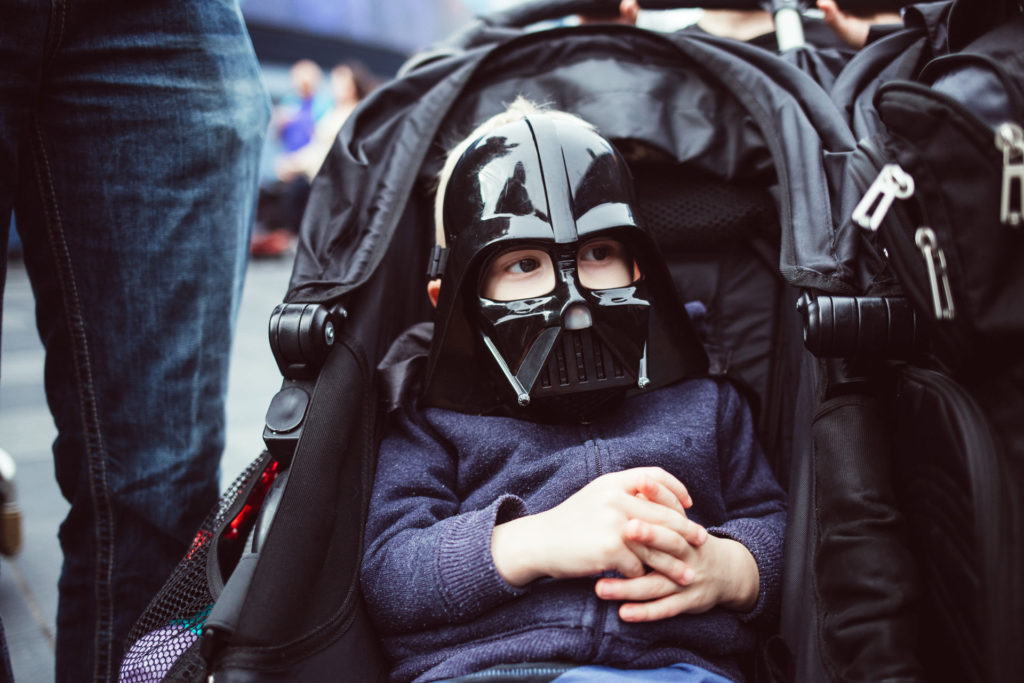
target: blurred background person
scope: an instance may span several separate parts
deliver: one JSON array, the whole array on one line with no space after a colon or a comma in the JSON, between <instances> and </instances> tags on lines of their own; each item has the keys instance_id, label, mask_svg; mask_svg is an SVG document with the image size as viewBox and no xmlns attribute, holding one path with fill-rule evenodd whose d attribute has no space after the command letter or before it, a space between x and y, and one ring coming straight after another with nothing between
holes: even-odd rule
<instances>
[{"instance_id":1,"label":"blurred background person","mask_svg":"<svg viewBox=\"0 0 1024 683\"><path fill-rule=\"evenodd\" d=\"M376 87L376 81L370 72L358 61L338 63L329 74L330 106L320 115L310 118L312 125L301 146L290 148L286 144L274 160L275 179L261 187L260 192L256 226L251 243L251 254L258 257L282 255L291 251L295 242L313 179L319 170L343 124L359 102ZM312 103L318 96L311 89L314 78L308 78L301 82L307 101ZM314 72L308 67L303 67L311 76ZM320 68L310 62L318 74ZM311 103L307 110L313 112Z\"/></svg>"},{"instance_id":2,"label":"blurred background person","mask_svg":"<svg viewBox=\"0 0 1024 683\"><path fill-rule=\"evenodd\" d=\"M843 11L837 0L817 0L816 6L823 12L823 21L840 39L852 48L859 49L886 32L902 27L902 17L900 12L892 10L874 12L866 15L856 15Z\"/></svg>"},{"instance_id":3,"label":"blurred background person","mask_svg":"<svg viewBox=\"0 0 1024 683\"><path fill-rule=\"evenodd\" d=\"M862 48L868 41L869 31L875 26L902 26L902 20L898 11L880 11L861 16L842 11L840 3L835 0L817 0L817 7L822 13L822 18L804 15L802 23L807 44L814 47L847 51ZM778 49L773 16L769 10L715 10L705 9L698 20L689 30L702 31L712 35L740 40L773 51Z\"/></svg>"},{"instance_id":4,"label":"blurred background person","mask_svg":"<svg viewBox=\"0 0 1024 683\"><path fill-rule=\"evenodd\" d=\"M329 105L325 98L320 92L323 79L323 71L315 62L309 59L301 59L292 66L290 72L293 91L274 109L271 125L275 131L285 153L292 153L304 147L311 140L316 122L323 114Z\"/></svg>"}]
</instances>

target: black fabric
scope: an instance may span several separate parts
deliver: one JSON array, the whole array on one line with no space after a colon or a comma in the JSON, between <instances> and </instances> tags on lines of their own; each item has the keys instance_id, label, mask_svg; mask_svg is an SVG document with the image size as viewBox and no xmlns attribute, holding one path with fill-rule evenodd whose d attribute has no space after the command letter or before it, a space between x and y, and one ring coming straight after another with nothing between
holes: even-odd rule
<instances>
[{"instance_id":1,"label":"black fabric","mask_svg":"<svg viewBox=\"0 0 1024 683\"><path fill-rule=\"evenodd\" d=\"M780 239L779 217L768 187L752 183L726 183L683 172L675 166L657 163L636 163L632 169L638 190L638 213L666 260L676 287L684 301L701 301L707 312L700 326L704 343L712 360L711 374L729 375L742 385L755 417L758 439L778 475L785 479L791 451L792 393L797 389L792 380L793 368L799 364L798 328L793 324L795 290L787 289L777 270Z\"/></svg>"},{"instance_id":2,"label":"black fabric","mask_svg":"<svg viewBox=\"0 0 1024 683\"><path fill-rule=\"evenodd\" d=\"M779 56L784 60L793 64L809 75L825 90L831 89L836 77L850 59L857 51L849 46L830 28L820 19L803 17L803 25L805 45L799 48L789 50ZM747 40L746 44L774 53L778 53L778 39L773 31ZM707 36L711 35L696 23L681 29L679 33Z\"/></svg>"},{"instance_id":3,"label":"black fabric","mask_svg":"<svg viewBox=\"0 0 1024 683\"><path fill-rule=\"evenodd\" d=\"M922 602L918 649L928 680L1020 681L1024 676L1024 653L1019 646L1022 638L1022 598L1021 497L1024 487L1020 463L1024 457L1024 372L1019 364L1000 378L965 386L938 372L910 367L901 373L890 411L894 424L893 452L898 492L905 514L926 597Z\"/></svg>"},{"instance_id":4,"label":"black fabric","mask_svg":"<svg viewBox=\"0 0 1024 683\"><path fill-rule=\"evenodd\" d=\"M821 614L821 636L822 658L832 681L921 681L922 672L915 653L918 631L917 615L920 596L916 564L909 553L907 533L894 488L892 468L893 453L888 438L891 429L882 406L870 396L855 394L828 400L816 416L813 427L814 461L814 506L818 540L813 557L816 608Z\"/></svg>"},{"instance_id":5,"label":"black fabric","mask_svg":"<svg viewBox=\"0 0 1024 683\"><path fill-rule=\"evenodd\" d=\"M851 49L820 19L804 17L803 23L804 34L806 43L815 48L830 48L852 53ZM753 37L745 42L749 44L771 52L778 52L778 43L776 35L772 32ZM682 32L710 35L696 23L681 29Z\"/></svg>"},{"instance_id":6,"label":"black fabric","mask_svg":"<svg viewBox=\"0 0 1024 683\"><path fill-rule=\"evenodd\" d=\"M950 20L950 30L949 41L952 50L957 51L965 49L967 45L996 26L1019 15L1021 10L1018 0L956 0Z\"/></svg>"},{"instance_id":7,"label":"black fabric","mask_svg":"<svg viewBox=\"0 0 1024 683\"><path fill-rule=\"evenodd\" d=\"M350 666L355 679L373 681L381 672L381 663L375 651L375 638L364 613L358 591L358 574L364 514L372 478L372 458L374 447L375 392L362 352L350 339L337 342L318 379L302 436L289 471L289 479L263 547L233 635L214 660L212 669L227 680L247 680L244 672L261 671L309 672L329 665L335 655L320 654L349 650L361 654Z\"/></svg>"},{"instance_id":8,"label":"black fabric","mask_svg":"<svg viewBox=\"0 0 1024 683\"><path fill-rule=\"evenodd\" d=\"M915 179L915 195L905 203L906 213L894 212L892 220L880 228L880 237L889 250L896 273L921 314L931 321L936 354L955 372L997 372L1000 365L1017 357L1024 341L1024 232L1000 220L1000 205L1004 179L1003 156L990 125L972 111L972 101L963 102L921 83L892 83L880 90L876 104L890 132L879 140L883 158L893 160ZM955 71L969 78L978 71L994 76L990 80L972 79L977 83L990 83L1000 88L986 97L975 97L975 102L1000 98L1018 131L1024 128L1024 60L1019 47L1024 41L1024 14L980 39L975 48L935 61L926 69L923 78L933 78ZM954 312L950 318L937 316L932 303L934 286L918 243L921 225L931 227L944 256Z\"/></svg>"},{"instance_id":9,"label":"black fabric","mask_svg":"<svg viewBox=\"0 0 1024 683\"><path fill-rule=\"evenodd\" d=\"M907 6L904 15L904 28L868 44L850 60L836 78L828 93L834 105L857 140L862 140L881 134L885 129L875 104L875 96L884 83L915 78L931 60L948 53L948 22L953 0ZM877 173L875 168L866 180L859 177L857 168L859 151L835 153L826 152L825 158L832 198L833 220L836 227L834 238L844 270L843 280L851 285L850 293L875 296L896 295L901 291L881 251L849 217Z\"/></svg>"},{"instance_id":10,"label":"black fabric","mask_svg":"<svg viewBox=\"0 0 1024 683\"><path fill-rule=\"evenodd\" d=\"M1003 153L998 147L993 123L1024 126L1024 59L1019 46L1024 43L1024 13L989 30L961 51L932 59L909 80L892 80L881 85L873 97L880 125L873 135L861 141L858 150L837 164L843 177L841 223L837 235L857 246L856 277L864 294L887 295L905 292L929 330L935 355L954 373L991 373L1016 355L1024 340L1024 308L1020 294L1024 289L1024 233L1001 220L1000 209L1004 180ZM913 195L894 202L875 234L850 220L854 208L887 164L896 164L913 179ZM935 241L929 252L923 245Z\"/></svg>"},{"instance_id":11,"label":"black fabric","mask_svg":"<svg viewBox=\"0 0 1024 683\"><path fill-rule=\"evenodd\" d=\"M906 9L904 27L881 36L860 50L844 67L829 90L833 103L844 115L856 137L861 138L878 133L883 128L873 104L874 95L883 83L893 80L914 78L931 59L948 53L946 30L948 16L953 4L952 0L911 6Z\"/></svg>"}]
</instances>

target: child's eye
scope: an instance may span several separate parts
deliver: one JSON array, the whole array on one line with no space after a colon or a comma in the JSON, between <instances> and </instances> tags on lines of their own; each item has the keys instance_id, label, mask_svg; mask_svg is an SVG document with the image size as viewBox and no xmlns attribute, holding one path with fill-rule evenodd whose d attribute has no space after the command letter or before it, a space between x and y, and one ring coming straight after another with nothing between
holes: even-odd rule
<instances>
[{"instance_id":1,"label":"child's eye","mask_svg":"<svg viewBox=\"0 0 1024 683\"><path fill-rule=\"evenodd\" d=\"M507 267L508 272L519 274L524 274L536 270L541 265L538 259L534 258L523 258L513 263Z\"/></svg>"},{"instance_id":2,"label":"child's eye","mask_svg":"<svg viewBox=\"0 0 1024 683\"><path fill-rule=\"evenodd\" d=\"M610 261L625 261L625 249L622 244L614 240L605 239L601 239L583 245L579 252L578 259L581 264L588 263L605 265Z\"/></svg>"},{"instance_id":3,"label":"child's eye","mask_svg":"<svg viewBox=\"0 0 1024 683\"><path fill-rule=\"evenodd\" d=\"M634 281L634 266L625 246L617 240L602 238L582 245L578 253L578 272L581 286L591 289L608 289L616 287L623 287Z\"/></svg>"},{"instance_id":4,"label":"child's eye","mask_svg":"<svg viewBox=\"0 0 1024 683\"><path fill-rule=\"evenodd\" d=\"M490 263L480 285L480 290L483 297L499 301L519 300L544 295L552 291L555 285L554 268L549 254L543 250L534 248L517 248L505 252L499 255Z\"/></svg>"}]
</instances>

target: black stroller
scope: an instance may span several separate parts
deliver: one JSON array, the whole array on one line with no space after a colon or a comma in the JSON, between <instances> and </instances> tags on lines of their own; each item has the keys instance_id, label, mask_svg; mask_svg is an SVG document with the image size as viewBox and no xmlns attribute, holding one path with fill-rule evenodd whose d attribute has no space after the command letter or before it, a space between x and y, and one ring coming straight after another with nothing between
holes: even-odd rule
<instances>
[{"instance_id":1,"label":"black stroller","mask_svg":"<svg viewBox=\"0 0 1024 683\"><path fill-rule=\"evenodd\" d=\"M823 85L824 62L809 50L779 56L735 41L690 34L665 35L609 23L529 32L522 27L568 13L606 10L610 2L538 3L477 22L445 47L407 64L401 76L366 99L346 124L313 187L289 290L270 320L270 338L285 382L267 412L266 450L236 481L198 533L193 547L132 632L121 680L242 681L299 680L377 681L387 674L358 592L363 525L383 415L392 397L373 371L395 338L409 326L432 317L422 280L433 241L431 200L446 146L520 95L582 116L616 144L632 166L641 218L665 256L679 291L708 308L706 344L714 374L731 376L746 389L755 412L759 440L791 498L783 622L748 669L756 680L845 680L860 667L863 678L941 676L942 667L982 680L1010 678L1017 660L990 668L991 641L972 642L970 653L948 648L930 664L920 649L951 640L946 622L919 630L922 583L886 458L915 435L886 422L894 379L923 348L913 309L892 277L873 290L864 281L888 270L875 248L842 229L855 194L846 179L857 145L849 117L867 86L841 72L836 82L851 104L840 108ZM987 566L921 554L927 561L973 573L972 591L984 592ZM959 603L946 605L949 618L970 613L978 639L994 635L983 611ZM845 561L872 575L872 581L851 580ZM891 51L871 63L891 68L903 52ZM908 407L903 425L919 424L921 414ZM876 648L871 633L885 633L886 642ZM983 490L961 503L972 510Z\"/></svg>"}]
</instances>

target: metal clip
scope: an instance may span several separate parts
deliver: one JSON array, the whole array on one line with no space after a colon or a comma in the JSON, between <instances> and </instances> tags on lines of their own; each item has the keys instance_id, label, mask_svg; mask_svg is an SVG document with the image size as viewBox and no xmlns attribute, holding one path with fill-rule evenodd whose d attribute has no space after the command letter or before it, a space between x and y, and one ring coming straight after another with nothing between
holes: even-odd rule
<instances>
[{"instance_id":1,"label":"metal clip","mask_svg":"<svg viewBox=\"0 0 1024 683\"><path fill-rule=\"evenodd\" d=\"M852 213L852 220L861 227L876 232L895 198L906 199L912 196L915 190L913 178L897 164L886 164L882 169Z\"/></svg>"},{"instance_id":2,"label":"metal clip","mask_svg":"<svg viewBox=\"0 0 1024 683\"><path fill-rule=\"evenodd\" d=\"M645 342L643 353L640 361L638 373L638 379L637 386L641 389L646 389L650 384L650 380L648 376L647 365L647 346Z\"/></svg>"},{"instance_id":3,"label":"metal clip","mask_svg":"<svg viewBox=\"0 0 1024 683\"><path fill-rule=\"evenodd\" d=\"M443 246L435 244L432 249L428 266L427 277L433 279L441 278L445 268L449 253L447 248Z\"/></svg>"},{"instance_id":4,"label":"metal clip","mask_svg":"<svg viewBox=\"0 0 1024 683\"><path fill-rule=\"evenodd\" d=\"M1000 213L1000 221L1005 225L1016 227L1024 226L1024 129L1013 123L1007 122L1000 125L997 129L995 142L998 149L1003 152L1003 168Z\"/></svg>"},{"instance_id":5,"label":"metal clip","mask_svg":"<svg viewBox=\"0 0 1024 683\"><path fill-rule=\"evenodd\" d=\"M930 227L919 227L915 234L915 243L924 256L929 278L935 316L938 320L953 320L955 316L955 309L948 276L946 260L943 250L939 247L935 232Z\"/></svg>"}]
</instances>

